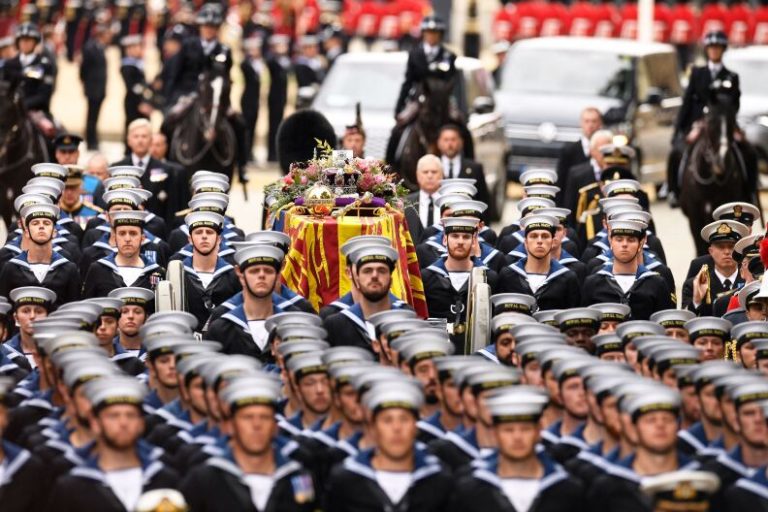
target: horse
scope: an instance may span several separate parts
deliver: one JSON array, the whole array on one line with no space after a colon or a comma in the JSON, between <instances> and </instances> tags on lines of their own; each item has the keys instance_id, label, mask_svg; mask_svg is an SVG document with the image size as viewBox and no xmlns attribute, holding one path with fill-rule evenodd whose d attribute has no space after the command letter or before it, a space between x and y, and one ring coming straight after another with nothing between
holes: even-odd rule
<instances>
[{"instance_id":1,"label":"horse","mask_svg":"<svg viewBox=\"0 0 768 512\"><path fill-rule=\"evenodd\" d=\"M0 214L9 231L13 229L12 224L15 214L12 201L21 193L22 188L33 175L31 171L31 166L37 163L48 161L49 152L46 140L30 120L24 107L18 82L6 81L0 81Z\"/></svg>"},{"instance_id":2,"label":"horse","mask_svg":"<svg viewBox=\"0 0 768 512\"><path fill-rule=\"evenodd\" d=\"M245 181L244 170L238 164L240 147L232 116L228 114L229 104L230 82L226 74L209 71L204 73L199 83L197 93L181 99L169 112L164 131L170 135L170 158L184 166L189 172L201 169L212 170L226 175L231 179L237 166L239 171L241 182Z\"/></svg>"},{"instance_id":3,"label":"horse","mask_svg":"<svg viewBox=\"0 0 768 512\"><path fill-rule=\"evenodd\" d=\"M387 147L386 160L398 171L408 187L417 191L416 166L419 159L427 153L438 154L436 143L442 126L451 123L455 124L466 132L463 116L452 101L457 79L445 80L429 76L417 88L415 107L408 104L400 118L406 118L393 128ZM465 156L468 143L472 141L465 136Z\"/></svg>"},{"instance_id":4,"label":"horse","mask_svg":"<svg viewBox=\"0 0 768 512\"><path fill-rule=\"evenodd\" d=\"M683 213L688 217L690 229L696 246L697 254L706 254L707 244L701 239L700 230L712 220L711 214L721 204L737 201L744 201L759 205L755 180L756 173L754 151L743 137L737 142L736 109L733 96L730 90L730 83L717 81L713 86L710 99L704 119L693 130L700 130L696 139L686 152L680 165L682 170L681 181L680 204Z\"/></svg>"}]
</instances>

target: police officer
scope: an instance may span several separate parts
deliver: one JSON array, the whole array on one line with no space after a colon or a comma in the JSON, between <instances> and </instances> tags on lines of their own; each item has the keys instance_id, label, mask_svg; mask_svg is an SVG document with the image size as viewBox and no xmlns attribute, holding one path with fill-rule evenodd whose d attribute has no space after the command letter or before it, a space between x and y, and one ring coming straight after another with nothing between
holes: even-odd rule
<instances>
[{"instance_id":1,"label":"police officer","mask_svg":"<svg viewBox=\"0 0 768 512\"><path fill-rule=\"evenodd\" d=\"M80 286L76 265L53 250L53 240L55 233L55 224L59 214L59 208L49 204L33 204L22 209L21 216L24 220L23 227L30 242L29 248L8 261L0 273L0 295L9 296L10 291L23 286L42 286L56 292L56 306L78 299L80 295Z\"/></svg>"},{"instance_id":2,"label":"police officer","mask_svg":"<svg viewBox=\"0 0 768 512\"><path fill-rule=\"evenodd\" d=\"M706 65L694 67L691 72L687 88L683 97L683 103L677 117L673 139L673 150L669 159L668 176L669 200L674 207L677 203L677 197L679 193L679 167L684 154L688 146L698 135L698 131L691 132L695 123L704 117L705 109L710 102L712 84L717 81L722 82L728 82L730 86L726 89L733 101L734 115L738 112L740 103L740 87L738 74L726 68L722 61L723 57L728 45L728 36L721 30L709 31L704 37L703 42L707 61Z\"/></svg>"},{"instance_id":3,"label":"police officer","mask_svg":"<svg viewBox=\"0 0 768 512\"><path fill-rule=\"evenodd\" d=\"M443 45L443 37L446 30L446 26L443 20L436 16L430 15L423 18L421 25L422 43L414 48L409 54L404 81L401 87L395 110L395 116L400 115L409 99L413 97L415 87L419 85L428 77L436 77L449 82L456 76L455 55Z\"/></svg>"},{"instance_id":4,"label":"police officer","mask_svg":"<svg viewBox=\"0 0 768 512\"><path fill-rule=\"evenodd\" d=\"M121 211L110 214L112 234L115 240L117 251L91 264L84 280L83 293L86 298L105 296L114 289L129 286L135 286L153 290L165 272L162 267L146 258L141 252L141 244L144 238L143 229L147 211Z\"/></svg>"},{"instance_id":5,"label":"police officer","mask_svg":"<svg viewBox=\"0 0 768 512\"><path fill-rule=\"evenodd\" d=\"M208 320L213 308L217 306L235 294L240 290L240 284L234 271L234 267L218 255L224 217L211 212L193 212L187 216L186 222L189 232L189 239L193 248L193 254L183 260L184 268L185 290L189 311L197 316L198 322L197 330L202 330Z\"/></svg>"}]
</instances>

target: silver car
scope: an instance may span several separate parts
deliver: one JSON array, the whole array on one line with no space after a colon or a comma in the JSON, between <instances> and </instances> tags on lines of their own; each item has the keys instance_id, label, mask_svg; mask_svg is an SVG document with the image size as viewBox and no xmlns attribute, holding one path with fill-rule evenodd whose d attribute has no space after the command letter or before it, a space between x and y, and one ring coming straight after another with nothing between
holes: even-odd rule
<instances>
[{"instance_id":1,"label":"silver car","mask_svg":"<svg viewBox=\"0 0 768 512\"><path fill-rule=\"evenodd\" d=\"M362 121L367 136L366 155L376 158L384 158L390 133L395 125L394 110L405 73L408 53L398 52L364 53L344 54L337 59L314 99L311 106L326 116L338 134L342 134L346 126L354 123L355 104L361 101ZM457 68L462 72L460 77L458 105L468 116L468 127L473 137L475 160L483 164L486 179L492 202L490 209L498 216L501 212L506 194L506 174L504 162L505 145L503 135L501 116L493 110L493 77L477 59L459 57L456 62Z\"/></svg>"},{"instance_id":2,"label":"silver car","mask_svg":"<svg viewBox=\"0 0 768 512\"><path fill-rule=\"evenodd\" d=\"M768 82L768 46L755 46L751 47L728 50L723 58L726 67L739 74L741 91L740 108L738 115L738 124L746 134L748 140L755 148L757 152L761 181L766 182L765 174L768 174L768 90L766 86ZM763 183L763 189L767 184Z\"/></svg>"},{"instance_id":3,"label":"silver car","mask_svg":"<svg viewBox=\"0 0 768 512\"><path fill-rule=\"evenodd\" d=\"M510 155L508 161L511 178L530 167L555 168L562 146L580 138L579 118L582 110L590 105L602 111L605 125L616 132L624 134L638 151L638 174L642 181L662 183L666 176L666 165L675 118L682 102L675 49L670 45L618 39L567 37L544 37L519 41L512 46L505 60L500 87L496 94L496 108L503 114Z\"/></svg>"}]
</instances>

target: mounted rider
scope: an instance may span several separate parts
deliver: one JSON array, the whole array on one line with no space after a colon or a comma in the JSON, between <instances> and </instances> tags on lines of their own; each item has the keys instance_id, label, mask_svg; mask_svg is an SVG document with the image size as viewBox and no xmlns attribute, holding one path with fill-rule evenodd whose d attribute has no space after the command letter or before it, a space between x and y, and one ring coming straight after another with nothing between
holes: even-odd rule
<instances>
[{"instance_id":1,"label":"mounted rider","mask_svg":"<svg viewBox=\"0 0 768 512\"><path fill-rule=\"evenodd\" d=\"M211 72L215 76L223 76L228 80L233 61L230 48L219 41L218 36L220 27L224 20L220 6L213 4L205 4L197 14L196 21L199 32L199 36L190 36L183 42L181 50L166 63L169 68L165 74L167 78L163 86L169 112L173 112L174 117L179 114L177 110L185 110L190 102L179 103L181 99L197 93L201 75L206 72ZM228 91L221 96L228 109Z\"/></svg>"},{"instance_id":2,"label":"mounted rider","mask_svg":"<svg viewBox=\"0 0 768 512\"><path fill-rule=\"evenodd\" d=\"M443 39L446 28L444 21L438 17L433 15L424 17L421 24L422 42L409 52L404 81L397 101L395 114L399 125L408 124L418 112L418 96L421 92L419 86L429 78L434 78L448 82L456 78L457 72L455 64L456 56L453 52L444 46ZM460 116L457 109L455 109L455 115Z\"/></svg>"},{"instance_id":3,"label":"mounted rider","mask_svg":"<svg viewBox=\"0 0 768 512\"><path fill-rule=\"evenodd\" d=\"M4 75L8 78L19 83L19 89L22 93L23 104L29 116L35 125L49 140L55 135L56 130L50 111L50 104L53 93L55 78L55 65L44 53L39 50L42 42L42 35L36 24L26 22L19 25L15 34L15 43L19 53L4 64Z\"/></svg>"},{"instance_id":4,"label":"mounted rider","mask_svg":"<svg viewBox=\"0 0 768 512\"><path fill-rule=\"evenodd\" d=\"M698 137L701 131L701 121L706 113L706 108L711 102L713 92L728 95L735 109L734 116L738 112L741 94L738 74L726 68L721 60L728 46L728 36L720 30L707 33L703 40L707 61L706 65L692 68L688 84L676 122L672 150L669 158L668 181L670 203L675 205L679 194L680 164L686 151ZM737 140L740 135L737 130Z\"/></svg>"}]
</instances>

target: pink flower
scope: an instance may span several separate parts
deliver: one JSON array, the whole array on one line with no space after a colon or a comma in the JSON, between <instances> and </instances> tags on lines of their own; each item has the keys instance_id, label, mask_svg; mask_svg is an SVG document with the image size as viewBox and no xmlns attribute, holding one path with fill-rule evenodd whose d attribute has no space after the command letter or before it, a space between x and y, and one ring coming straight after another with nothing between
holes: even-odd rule
<instances>
[{"instance_id":1,"label":"pink flower","mask_svg":"<svg viewBox=\"0 0 768 512\"><path fill-rule=\"evenodd\" d=\"M368 171L370 167L369 164L368 160L364 159L356 159L355 162L357 169L358 169L364 173Z\"/></svg>"},{"instance_id":2,"label":"pink flower","mask_svg":"<svg viewBox=\"0 0 768 512\"><path fill-rule=\"evenodd\" d=\"M374 176L374 182L377 184L381 184L385 182L386 181L386 177L382 174L377 174L375 175Z\"/></svg>"},{"instance_id":3,"label":"pink flower","mask_svg":"<svg viewBox=\"0 0 768 512\"><path fill-rule=\"evenodd\" d=\"M292 176L290 175L288 175L283 178L284 183L288 185L292 185L294 184L294 180Z\"/></svg>"},{"instance_id":4,"label":"pink flower","mask_svg":"<svg viewBox=\"0 0 768 512\"><path fill-rule=\"evenodd\" d=\"M308 177L305 175L300 177L300 182L302 185L306 185L308 182Z\"/></svg>"}]
</instances>

